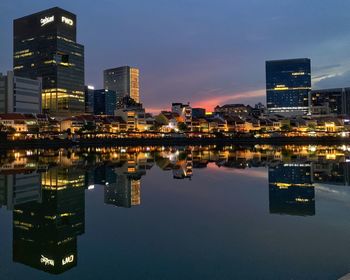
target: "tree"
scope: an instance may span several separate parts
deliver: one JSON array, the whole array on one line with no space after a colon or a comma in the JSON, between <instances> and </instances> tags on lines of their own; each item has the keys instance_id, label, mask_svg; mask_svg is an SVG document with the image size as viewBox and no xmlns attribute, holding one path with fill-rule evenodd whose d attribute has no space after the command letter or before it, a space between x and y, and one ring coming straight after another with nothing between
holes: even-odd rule
<instances>
[{"instance_id":1,"label":"tree","mask_svg":"<svg viewBox=\"0 0 350 280\"><path fill-rule=\"evenodd\" d=\"M84 124L82 128L82 131L86 131L91 132L96 130L96 126L95 124L91 122L88 122Z\"/></svg>"},{"instance_id":2,"label":"tree","mask_svg":"<svg viewBox=\"0 0 350 280\"><path fill-rule=\"evenodd\" d=\"M266 133L267 131L266 127L263 127L258 130L259 132L259 133L263 134L261 133Z\"/></svg>"},{"instance_id":3,"label":"tree","mask_svg":"<svg viewBox=\"0 0 350 280\"><path fill-rule=\"evenodd\" d=\"M71 136L72 133L71 128L69 128L65 131L69 137L70 136Z\"/></svg>"},{"instance_id":4,"label":"tree","mask_svg":"<svg viewBox=\"0 0 350 280\"><path fill-rule=\"evenodd\" d=\"M188 127L184 122L180 122L179 124L178 122L178 130L182 132L188 131Z\"/></svg>"},{"instance_id":5,"label":"tree","mask_svg":"<svg viewBox=\"0 0 350 280\"><path fill-rule=\"evenodd\" d=\"M309 131L313 131L317 128L316 127L315 123L309 123L308 125L308 129Z\"/></svg>"},{"instance_id":6,"label":"tree","mask_svg":"<svg viewBox=\"0 0 350 280\"><path fill-rule=\"evenodd\" d=\"M7 126L6 128L5 126L5 130L8 134L12 134L16 133L16 129L15 128L11 126Z\"/></svg>"},{"instance_id":7,"label":"tree","mask_svg":"<svg viewBox=\"0 0 350 280\"><path fill-rule=\"evenodd\" d=\"M291 127L289 126L291 125L285 124L281 127L281 131L290 131Z\"/></svg>"}]
</instances>

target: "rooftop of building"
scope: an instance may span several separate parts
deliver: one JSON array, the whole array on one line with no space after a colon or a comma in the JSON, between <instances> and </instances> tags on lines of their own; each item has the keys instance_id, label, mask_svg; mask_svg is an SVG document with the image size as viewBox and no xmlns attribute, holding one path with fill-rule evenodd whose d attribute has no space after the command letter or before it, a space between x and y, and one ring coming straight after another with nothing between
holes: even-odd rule
<instances>
[{"instance_id":1,"label":"rooftop of building","mask_svg":"<svg viewBox=\"0 0 350 280\"><path fill-rule=\"evenodd\" d=\"M114 71L128 69L135 69L139 70L140 69L134 66L124 65L125 66L120 66L112 68L105 69L104 72Z\"/></svg>"},{"instance_id":2,"label":"rooftop of building","mask_svg":"<svg viewBox=\"0 0 350 280\"><path fill-rule=\"evenodd\" d=\"M36 119L36 118L33 114L29 114L13 113L9 113L5 114L0 114L0 119L3 120L29 120Z\"/></svg>"},{"instance_id":3,"label":"rooftop of building","mask_svg":"<svg viewBox=\"0 0 350 280\"><path fill-rule=\"evenodd\" d=\"M14 21L19 21L25 19L29 17L37 16L43 14L49 14L61 12L69 14L75 17L76 15L73 13L61 8L57 6L44 10L28 15L15 19Z\"/></svg>"},{"instance_id":4,"label":"rooftop of building","mask_svg":"<svg viewBox=\"0 0 350 280\"><path fill-rule=\"evenodd\" d=\"M294 62L306 62L306 61L310 62L312 60L309 58L295 58L291 59L284 59L270 60L266 60L266 63L277 63Z\"/></svg>"},{"instance_id":5,"label":"rooftop of building","mask_svg":"<svg viewBox=\"0 0 350 280\"><path fill-rule=\"evenodd\" d=\"M239 107L249 108L250 106L251 105L246 105L238 103L236 104L227 104L220 106L219 105L215 107L215 109L224 108L241 108Z\"/></svg>"}]
</instances>

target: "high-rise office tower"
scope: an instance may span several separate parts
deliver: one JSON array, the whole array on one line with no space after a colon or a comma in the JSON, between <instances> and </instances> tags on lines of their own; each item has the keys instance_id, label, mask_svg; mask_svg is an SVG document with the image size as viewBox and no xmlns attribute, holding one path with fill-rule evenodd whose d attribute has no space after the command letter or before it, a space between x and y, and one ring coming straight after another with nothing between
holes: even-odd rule
<instances>
[{"instance_id":1,"label":"high-rise office tower","mask_svg":"<svg viewBox=\"0 0 350 280\"><path fill-rule=\"evenodd\" d=\"M128 97L132 98L136 103L140 103L139 74L139 69L133 67L127 66L112 69L108 69L104 71L104 88L108 90L112 90L117 92L118 102L119 104L123 102L123 98Z\"/></svg>"},{"instance_id":2,"label":"high-rise office tower","mask_svg":"<svg viewBox=\"0 0 350 280\"><path fill-rule=\"evenodd\" d=\"M15 76L25 77L35 79L42 78L42 110L56 116L66 116L84 112L84 47L76 42L76 15L62 9L56 7L44 11L14 20L14 55L13 60Z\"/></svg>"},{"instance_id":3,"label":"high-rise office tower","mask_svg":"<svg viewBox=\"0 0 350 280\"><path fill-rule=\"evenodd\" d=\"M309 104L309 95L311 88L311 60L307 58L302 58L300 59L279 60L271 61L266 61L266 80L267 102L267 106L269 113L272 113L288 115L298 115L307 113Z\"/></svg>"}]
</instances>

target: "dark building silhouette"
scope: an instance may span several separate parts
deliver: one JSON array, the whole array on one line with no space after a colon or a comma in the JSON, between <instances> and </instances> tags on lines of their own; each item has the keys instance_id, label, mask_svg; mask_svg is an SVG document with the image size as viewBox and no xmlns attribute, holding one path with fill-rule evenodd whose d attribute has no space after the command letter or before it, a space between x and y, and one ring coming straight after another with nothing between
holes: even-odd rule
<instances>
[{"instance_id":1,"label":"dark building silhouette","mask_svg":"<svg viewBox=\"0 0 350 280\"><path fill-rule=\"evenodd\" d=\"M311 113L314 115L331 115L335 116L342 115L350 115L350 88L336 88L332 89L327 89L315 90L311 91L310 105Z\"/></svg>"},{"instance_id":2,"label":"dark building silhouette","mask_svg":"<svg viewBox=\"0 0 350 280\"><path fill-rule=\"evenodd\" d=\"M206 109L202 108L192 108L192 117L195 118L204 118L206 115Z\"/></svg>"},{"instance_id":3,"label":"dark building silhouette","mask_svg":"<svg viewBox=\"0 0 350 280\"><path fill-rule=\"evenodd\" d=\"M102 89L96 90L92 88L94 87L89 86L85 88L85 112L90 114L99 115L114 115L117 108L117 95L115 91Z\"/></svg>"},{"instance_id":4,"label":"dark building silhouette","mask_svg":"<svg viewBox=\"0 0 350 280\"><path fill-rule=\"evenodd\" d=\"M94 114L94 95L95 91L94 87L90 86L85 86L85 92L84 90L85 98L85 113L92 114Z\"/></svg>"},{"instance_id":5,"label":"dark building silhouette","mask_svg":"<svg viewBox=\"0 0 350 280\"><path fill-rule=\"evenodd\" d=\"M107 90L101 89L103 90L95 90L94 93L94 114L97 115L114 115L115 113L117 103L117 99L116 92L111 90Z\"/></svg>"}]
</instances>

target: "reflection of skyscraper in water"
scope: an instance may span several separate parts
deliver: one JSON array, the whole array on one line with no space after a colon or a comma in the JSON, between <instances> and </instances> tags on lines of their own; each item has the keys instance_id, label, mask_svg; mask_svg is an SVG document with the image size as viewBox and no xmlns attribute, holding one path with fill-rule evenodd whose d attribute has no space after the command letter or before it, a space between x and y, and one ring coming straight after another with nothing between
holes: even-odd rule
<instances>
[{"instance_id":1,"label":"reflection of skyscraper in water","mask_svg":"<svg viewBox=\"0 0 350 280\"><path fill-rule=\"evenodd\" d=\"M16 207L13 212L13 258L14 262L18 262L49 273L56 274L62 273L77 265L77 236L84 233L85 208L84 177L83 172L76 168L69 169L57 167L51 169L42 175L42 203L32 202Z\"/></svg>"},{"instance_id":2,"label":"reflection of skyscraper in water","mask_svg":"<svg viewBox=\"0 0 350 280\"><path fill-rule=\"evenodd\" d=\"M286 214L291 215L306 216L315 215L315 191L311 179L311 164L282 164L274 167L269 167L269 203L270 213Z\"/></svg>"},{"instance_id":3,"label":"reflection of skyscraper in water","mask_svg":"<svg viewBox=\"0 0 350 280\"><path fill-rule=\"evenodd\" d=\"M105 203L107 204L114 205L120 207L129 208L133 206L141 205L141 176L145 174L145 171L139 170L136 167L134 161L127 161L120 167L114 168L113 171L115 177L111 175L107 176L110 178L114 178L113 180L109 180L105 186ZM112 169L110 167L106 174L109 174Z\"/></svg>"},{"instance_id":4,"label":"reflection of skyscraper in water","mask_svg":"<svg viewBox=\"0 0 350 280\"><path fill-rule=\"evenodd\" d=\"M141 180L135 180L127 176L123 175L118 175L116 183L110 184L105 187L105 203L113 205L120 207L129 208L133 206L141 205L140 191L141 185Z\"/></svg>"}]
</instances>

